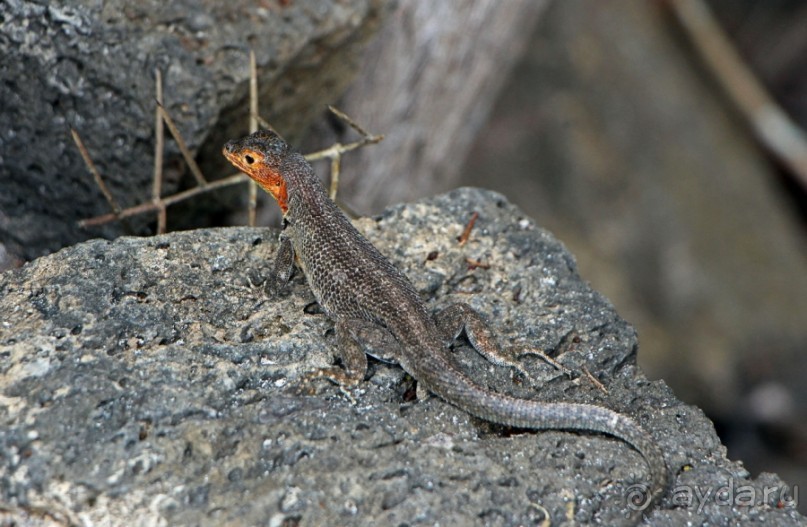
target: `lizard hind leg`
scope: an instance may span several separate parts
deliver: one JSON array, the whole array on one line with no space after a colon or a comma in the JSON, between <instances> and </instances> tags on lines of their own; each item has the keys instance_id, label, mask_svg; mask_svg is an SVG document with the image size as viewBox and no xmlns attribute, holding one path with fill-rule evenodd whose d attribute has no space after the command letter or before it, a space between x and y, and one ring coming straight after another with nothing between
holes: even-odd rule
<instances>
[{"instance_id":1,"label":"lizard hind leg","mask_svg":"<svg viewBox=\"0 0 807 527\"><path fill-rule=\"evenodd\" d=\"M434 317L439 330L446 340L446 345L449 345L464 332L471 346L481 355L490 362L496 365L512 367L529 379L529 375L512 355L503 351L489 325L482 316L469 305L465 303L455 303L436 313Z\"/></svg>"}]
</instances>

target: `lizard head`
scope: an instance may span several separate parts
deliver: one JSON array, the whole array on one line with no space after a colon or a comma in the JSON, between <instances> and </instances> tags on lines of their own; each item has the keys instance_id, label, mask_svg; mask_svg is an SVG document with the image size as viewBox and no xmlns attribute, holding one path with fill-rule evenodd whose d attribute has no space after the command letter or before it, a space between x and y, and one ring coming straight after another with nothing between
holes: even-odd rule
<instances>
[{"instance_id":1,"label":"lizard head","mask_svg":"<svg viewBox=\"0 0 807 527\"><path fill-rule=\"evenodd\" d=\"M289 152L289 146L278 134L269 130L260 130L239 140L232 140L226 143L223 148L223 154L232 164L251 178L261 187L275 198L284 214L288 209L287 183L282 174L281 167Z\"/></svg>"}]
</instances>

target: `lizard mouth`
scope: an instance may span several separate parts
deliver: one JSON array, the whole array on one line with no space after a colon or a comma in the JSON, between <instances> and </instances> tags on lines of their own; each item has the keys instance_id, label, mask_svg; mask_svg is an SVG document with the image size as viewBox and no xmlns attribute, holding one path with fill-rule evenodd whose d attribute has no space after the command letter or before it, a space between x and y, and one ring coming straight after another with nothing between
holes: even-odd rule
<instances>
[{"instance_id":1,"label":"lizard mouth","mask_svg":"<svg viewBox=\"0 0 807 527\"><path fill-rule=\"evenodd\" d=\"M255 177L261 164L259 157L253 153L249 152L243 152L234 141L230 141L223 147L222 152L226 159L237 168L251 177Z\"/></svg>"},{"instance_id":2,"label":"lizard mouth","mask_svg":"<svg viewBox=\"0 0 807 527\"><path fill-rule=\"evenodd\" d=\"M237 141L230 141L223 146L222 153L228 161L251 178L262 188L275 198L284 214L288 208L288 199L285 179L278 172L265 164L263 155L250 149L240 147Z\"/></svg>"}]
</instances>

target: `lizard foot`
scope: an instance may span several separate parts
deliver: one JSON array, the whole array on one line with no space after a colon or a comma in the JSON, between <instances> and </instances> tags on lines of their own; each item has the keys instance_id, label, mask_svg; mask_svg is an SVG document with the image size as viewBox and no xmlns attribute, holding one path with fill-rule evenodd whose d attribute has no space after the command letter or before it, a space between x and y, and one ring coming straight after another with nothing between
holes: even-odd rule
<instances>
[{"instance_id":1,"label":"lizard foot","mask_svg":"<svg viewBox=\"0 0 807 527\"><path fill-rule=\"evenodd\" d=\"M310 372L303 376L299 386L307 395L314 395L321 392L314 386L320 378L327 380L337 385L340 391L354 406L357 402L350 390L358 386L362 379L350 376L345 370L338 367L332 367L330 368L323 368Z\"/></svg>"}]
</instances>

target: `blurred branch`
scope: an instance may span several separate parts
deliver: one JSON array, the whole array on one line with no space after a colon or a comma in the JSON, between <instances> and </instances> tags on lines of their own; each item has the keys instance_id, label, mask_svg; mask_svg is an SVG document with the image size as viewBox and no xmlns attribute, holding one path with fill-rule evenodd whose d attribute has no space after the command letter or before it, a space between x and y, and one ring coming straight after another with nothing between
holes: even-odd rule
<instances>
[{"instance_id":1,"label":"blurred branch","mask_svg":"<svg viewBox=\"0 0 807 527\"><path fill-rule=\"evenodd\" d=\"M758 140L785 166L791 171L801 185L807 190L807 135L773 99L739 55L703 0L668 0L668 4L698 53L749 124Z\"/></svg>"}]
</instances>

